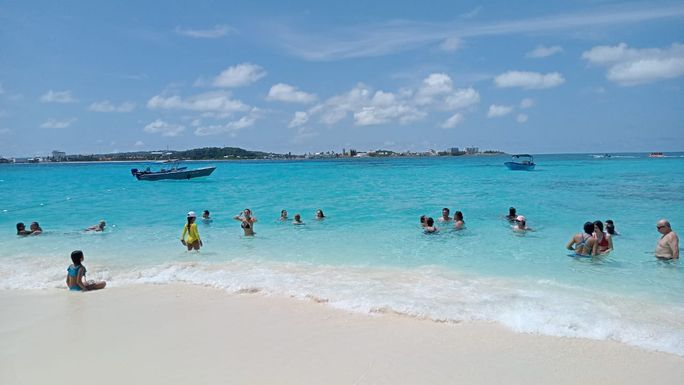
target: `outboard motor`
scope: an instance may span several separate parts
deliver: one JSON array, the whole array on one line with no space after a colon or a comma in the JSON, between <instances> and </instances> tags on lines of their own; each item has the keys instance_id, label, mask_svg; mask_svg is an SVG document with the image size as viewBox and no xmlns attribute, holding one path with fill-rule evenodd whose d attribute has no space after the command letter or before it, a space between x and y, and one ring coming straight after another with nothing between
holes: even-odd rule
<instances>
[{"instance_id":1,"label":"outboard motor","mask_svg":"<svg viewBox=\"0 0 684 385\"><path fill-rule=\"evenodd\" d=\"M134 176L136 176L137 172L138 174L138 170L137 168L133 168L132 170L131 168L131 174Z\"/></svg>"}]
</instances>

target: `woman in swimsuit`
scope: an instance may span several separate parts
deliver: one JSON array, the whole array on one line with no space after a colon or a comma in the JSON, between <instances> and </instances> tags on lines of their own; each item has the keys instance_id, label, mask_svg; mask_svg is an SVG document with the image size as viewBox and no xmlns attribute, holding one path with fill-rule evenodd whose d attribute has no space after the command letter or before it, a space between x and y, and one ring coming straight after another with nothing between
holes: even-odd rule
<instances>
[{"instance_id":1,"label":"woman in swimsuit","mask_svg":"<svg viewBox=\"0 0 684 385\"><path fill-rule=\"evenodd\" d=\"M606 254L613 250L612 237L608 234L603 231L603 223L598 220L593 223L594 225L594 237L597 241L598 245L598 254Z\"/></svg>"},{"instance_id":2,"label":"woman in swimsuit","mask_svg":"<svg viewBox=\"0 0 684 385\"><path fill-rule=\"evenodd\" d=\"M280 221L287 221L288 219L288 213L285 209L281 210L281 214L279 220Z\"/></svg>"},{"instance_id":3,"label":"woman in swimsuit","mask_svg":"<svg viewBox=\"0 0 684 385\"><path fill-rule=\"evenodd\" d=\"M319 208L316 212L316 216L314 217L318 220L322 220L325 219L325 216L322 210L320 209Z\"/></svg>"},{"instance_id":4,"label":"woman in swimsuit","mask_svg":"<svg viewBox=\"0 0 684 385\"><path fill-rule=\"evenodd\" d=\"M199 250L203 244L200 237L197 226L196 222L196 215L194 211L190 211L187 215L187 222L184 226L180 240L183 245L187 247L188 251L195 250ZM186 233L187 235L187 241L186 238Z\"/></svg>"},{"instance_id":5,"label":"woman in swimsuit","mask_svg":"<svg viewBox=\"0 0 684 385\"><path fill-rule=\"evenodd\" d=\"M253 227L254 223L258 220L254 217L252 217L252 213L250 209L246 208L243 212L238 215L234 217L234 219L241 222L241 227L243 230L245 236L254 236L255 234Z\"/></svg>"},{"instance_id":6,"label":"woman in swimsuit","mask_svg":"<svg viewBox=\"0 0 684 385\"><path fill-rule=\"evenodd\" d=\"M575 251L575 254L580 255L592 256L597 254L598 246L596 240L593 236L594 228L594 224L591 222L586 222L583 227L583 233L579 233L573 236L566 246L567 249Z\"/></svg>"},{"instance_id":7,"label":"woman in swimsuit","mask_svg":"<svg viewBox=\"0 0 684 385\"><path fill-rule=\"evenodd\" d=\"M16 223L17 235L23 236L26 236L31 234L31 231L27 230L26 231L25 224L22 222Z\"/></svg>"},{"instance_id":8,"label":"woman in swimsuit","mask_svg":"<svg viewBox=\"0 0 684 385\"><path fill-rule=\"evenodd\" d=\"M82 250L76 250L71 253L71 259L73 264L68 267L67 272L66 283L70 291L88 291L102 289L106 286L106 282L102 281L98 282L90 281L83 282L86 274L86 268L82 264L84 257Z\"/></svg>"},{"instance_id":9,"label":"woman in swimsuit","mask_svg":"<svg viewBox=\"0 0 684 385\"><path fill-rule=\"evenodd\" d=\"M461 211L456 211L453 218L454 222L454 227L456 230L460 230L464 229L465 224L464 222L463 215Z\"/></svg>"}]
</instances>

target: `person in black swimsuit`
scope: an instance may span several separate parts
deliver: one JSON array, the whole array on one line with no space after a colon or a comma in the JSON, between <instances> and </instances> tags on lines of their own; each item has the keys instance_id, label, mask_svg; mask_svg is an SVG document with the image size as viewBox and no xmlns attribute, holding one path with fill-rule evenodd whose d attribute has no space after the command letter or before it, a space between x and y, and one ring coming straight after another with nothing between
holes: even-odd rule
<instances>
[{"instance_id":1,"label":"person in black swimsuit","mask_svg":"<svg viewBox=\"0 0 684 385\"><path fill-rule=\"evenodd\" d=\"M247 208L241 213L234 217L234 219L241 222L241 227L243 230L245 236L254 236L255 234L253 227L254 224L257 220L252 214L251 210Z\"/></svg>"}]
</instances>

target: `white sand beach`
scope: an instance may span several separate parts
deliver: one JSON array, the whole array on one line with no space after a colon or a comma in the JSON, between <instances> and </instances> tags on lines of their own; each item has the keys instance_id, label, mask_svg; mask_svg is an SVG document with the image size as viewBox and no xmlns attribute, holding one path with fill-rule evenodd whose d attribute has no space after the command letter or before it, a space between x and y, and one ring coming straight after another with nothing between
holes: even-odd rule
<instances>
[{"instance_id":1,"label":"white sand beach","mask_svg":"<svg viewBox=\"0 0 684 385\"><path fill-rule=\"evenodd\" d=\"M342 312L318 303L258 294L234 295L217 289L185 285L142 285L128 288L108 288L99 292L73 293L63 290L29 291L0 291L0 303L3 313L0 323L0 383L4 385L25 384L66 384L83 381L95 384L226 384L579 384L680 384L684 382L684 357L642 350L614 342L561 338L515 333L495 324L481 323L440 323L389 314L372 316Z\"/></svg>"}]
</instances>

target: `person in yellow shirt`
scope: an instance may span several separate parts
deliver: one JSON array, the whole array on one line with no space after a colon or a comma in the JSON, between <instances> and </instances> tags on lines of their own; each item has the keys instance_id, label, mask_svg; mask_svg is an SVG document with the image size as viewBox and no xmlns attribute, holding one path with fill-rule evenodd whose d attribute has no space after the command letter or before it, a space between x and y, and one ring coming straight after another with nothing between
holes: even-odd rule
<instances>
[{"instance_id":1,"label":"person in yellow shirt","mask_svg":"<svg viewBox=\"0 0 684 385\"><path fill-rule=\"evenodd\" d=\"M184 226L181 237L181 243L187 247L188 251L193 250L199 250L203 244L200 237L196 223L196 215L194 211L190 211L187 215L187 224ZM187 233L187 239L185 238Z\"/></svg>"}]
</instances>

